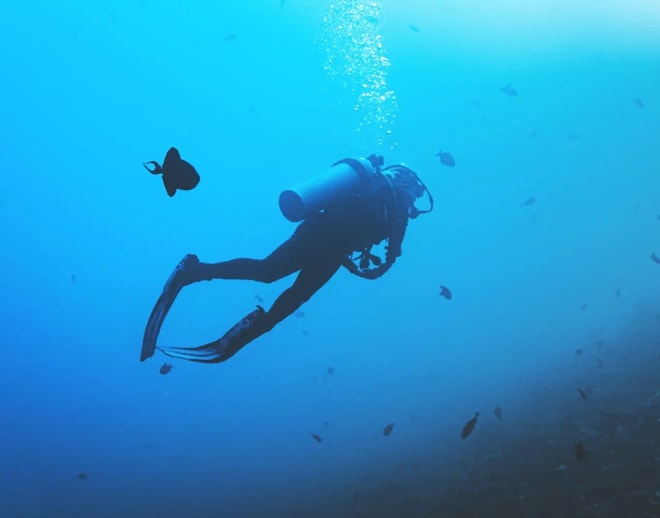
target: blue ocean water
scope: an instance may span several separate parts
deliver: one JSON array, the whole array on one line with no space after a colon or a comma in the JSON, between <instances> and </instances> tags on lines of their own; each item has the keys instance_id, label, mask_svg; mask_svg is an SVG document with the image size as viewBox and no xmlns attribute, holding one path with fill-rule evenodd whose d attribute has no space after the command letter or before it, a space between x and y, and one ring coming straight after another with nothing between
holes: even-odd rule
<instances>
[{"instance_id":1,"label":"blue ocean water","mask_svg":"<svg viewBox=\"0 0 660 518\"><path fill-rule=\"evenodd\" d=\"M660 9L650 2L615 3L557 2L260 0L251 2L64 2L27 0L0 6L0 149L1 153L0 222L3 238L1 316L4 353L0 369L0 517L487 516L660 516L660 265L651 258L660 256L660 109ZM146 319L174 266L188 252L207 262L267 255L296 229L279 211L278 193L344 158L383 155L387 164L404 163L417 171L435 198L435 209L410 223L399 261L384 277L372 283L340 270L302 309L223 364L203 365L156 356L138 361ZM217 339L262 299L267 307L294 280L290 277L272 284L218 280L185 287L165 323L158 343L193 346ZM197 188L168 197L160 179L145 172L143 162L161 159L175 145L202 175ZM475 430L464 440L459 433L478 411ZM455 157L455 168L440 163L439 150ZM581 440L588 459L578 459L574 450ZM452 300L439 296L441 285L451 289ZM160 375L161 364L172 361L172 372Z\"/></svg>"}]
</instances>

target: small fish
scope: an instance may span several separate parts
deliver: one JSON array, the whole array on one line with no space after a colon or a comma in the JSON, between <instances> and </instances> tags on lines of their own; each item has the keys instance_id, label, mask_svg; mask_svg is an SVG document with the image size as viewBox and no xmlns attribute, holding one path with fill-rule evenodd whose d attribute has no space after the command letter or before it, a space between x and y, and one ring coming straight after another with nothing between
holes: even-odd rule
<instances>
[{"instance_id":1,"label":"small fish","mask_svg":"<svg viewBox=\"0 0 660 518\"><path fill-rule=\"evenodd\" d=\"M530 132L530 137L532 138L536 138L537 136L537 130L535 129Z\"/></svg>"},{"instance_id":2,"label":"small fish","mask_svg":"<svg viewBox=\"0 0 660 518\"><path fill-rule=\"evenodd\" d=\"M603 364L603 361L599 358L597 356L596 360L597 362L597 366L598 368L602 368Z\"/></svg>"},{"instance_id":3,"label":"small fish","mask_svg":"<svg viewBox=\"0 0 660 518\"><path fill-rule=\"evenodd\" d=\"M237 39L237 34L235 33L229 33L231 34L227 34L224 39L229 42L234 41Z\"/></svg>"},{"instance_id":4,"label":"small fish","mask_svg":"<svg viewBox=\"0 0 660 518\"><path fill-rule=\"evenodd\" d=\"M476 425L478 417L480 416L479 412L475 412L475 416L466 423L463 428L461 432L461 439L466 439L473 431Z\"/></svg>"},{"instance_id":5,"label":"small fish","mask_svg":"<svg viewBox=\"0 0 660 518\"><path fill-rule=\"evenodd\" d=\"M529 206L533 205L536 201L537 200L533 197L531 197L527 199L520 205L523 206Z\"/></svg>"},{"instance_id":6,"label":"small fish","mask_svg":"<svg viewBox=\"0 0 660 518\"><path fill-rule=\"evenodd\" d=\"M418 31L419 33L419 28L417 26L410 24L408 26L410 30L417 33Z\"/></svg>"},{"instance_id":7,"label":"small fish","mask_svg":"<svg viewBox=\"0 0 660 518\"><path fill-rule=\"evenodd\" d=\"M584 401L588 400L586 394L582 388L579 387L576 389Z\"/></svg>"},{"instance_id":8,"label":"small fish","mask_svg":"<svg viewBox=\"0 0 660 518\"><path fill-rule=\"evenodd\" d=\"M322 438L318 435L313 433L310 433L310 435L316 442L320 443L322 442Z\"/></svg>"},{"instance_id":9,"label":"small fish","mask_svg":"<svg viewBox=\"0 0 660 518\"><path fill-rule=\"evenodd\" d=\"M328 375L331 375L335 373L335 368L330 366L328 367L327 367L326 371Z\"/></svg>"},{"instance_id":10,"label":"small fish","mask_svg":"<svg viewBox=\"0 0 660 518\"><path fill-rule=\"evenodd\" d=\"M286 1L287 0L280 0L280 7L283 7L285 5Z\"/></svg>"},{"instance_id":11,"label":"small fish","mask_svg":"<svg viewBox=\"0 0 660 518\"><path fill-rule=\"evenodd\" d=\"M146 162L143 165L148 172L155 175L162 174L163 182L168 195L173 198L177 190L192 190L197 186L200 180L200 176L191 164L181 159L179 151L173 147L168 150L162 167L155 161ZM153 166L152 170L149 166Z\"/></svg>"},{"instance_id":12,"label":"small fish","mask_svg":"<svg viewBox=\"0 0 660 518\"><path fill-rule=\"evenodd\" d=\"M441 164L450 167L454 167L455 165L455 160L451 153L447 152L442 152L440 149L434 156L439 157L440 161Z\"/></svg>"},{"instance_id":13,"label":"small fish","mask_svg":"<svg viewBox=\"0 0 660 518\"><path fill-rule=\"evenodd\" d=\"M500 92L501 91L508 96L514 97L518 96L518 92L510 83L500 88Z\"/></svg>"},{"instance_id":14,"label":"small fish","mask_svg":"<svg viewBox=\"0 0 660 518\"><path fill-rule=\"evenodd\" d=\"M385 436L389 436L392 432L394 427L394 423L390 423L384 427L383 431L383 435Z\"/></svg>"},{"instance_id":15,"label":"small fish","mask_svg":"<svg viewBox=\"0 0 660 518\"><path fill-rule=\"evenodd\" d=\"M447 300L451 300L452 298L452 294L450 290L445 286L441 285L439 295L447 299Z\"/></svg>"},{"instance_id":16,"label":"small fish","mask_svg":"<svg viewBox=\"0 0 660 518\"><path fill-rule=\"evenodd\" d=\"M161 375L165 375L171 372L172 368L172 364L170 363L165 363L160 367L159 371Z\"/></svg>"},{"instance_id":17,"label":"small fish","mask_svg":"<svg viewBox=\"0 0 660 518\"><path fill-rule=\"evenodd\" d=\"M264 302L264 300L259 294L255 294L254 296L257 301L261 304L265 303Z\"/></svg>"},{"instance_id":18,"label":"small fish","mask_svg":"<svg viewBox=\"0 0 660 518\"><path fill-rule=\"evenodd\" d=\"M296 311L294 315L298 318L302 318L305 317L305 313L302 311Z\"/></svg>"},{"instance_id":19,"label":"small fish","mask_svg":"<svg viewBox=\"0 0 660 518\"><path fill-rule=\"evenodd\" d=\"M652 253L650 257L650 259L654 262L658 264L660 264L660 257L659 257L654 253Z\"/></svg>"},{"instance_id":20,"label":"small fish","mask_svg":"<svg viewBox=\"0 0 660 518\"><path fill-rule=\"evenodd\" d=\"M81 472L76 477L76 479L80 480L84 480L88 479L88 474Z\"/></svg>"},{"instance_id":21,"label":"small fish","mask_svg":"<svg viewBox=\"0 0 660 518\"><path fill-rule=\"evenodd\" d=\"M603 346L605 342L602 339L597 342L597 345L599 348Z\"/></svg>"},{"instance_id":22,"label":"small fish","mask_svg":"<svg viewBox=\"0 0 660 518\"><path fill-rule=\"evenodd\" d=\"M587 460L587 454L582 441L579 441L575 444L574 449L577 460Z\"/></svg>"},{"instance_id":23,"label":"small fish","mask_svg":"<svg viewBox=\"0 0 660 518\"><path fill-rule=\"evenodd\" d=\"M582 304L580 307L581 310L585 310L587 308L587 304L585 303L586 304Z\"/></svg>"},{"instance_id":24,"label":"small fish","mask_svg":"<svg viewBox=\"0 0 660 518\"><path fill-rule=\"evenodd\" d=\"M76 275L74 274L73 273L70 277L70 282L73 284L75 284L77 279Z\"/></svg>"},{"instance_id":25,"label":"small fish","mask_svg":"<svg viewBox=\"0 0 660 518\"><path fill-rule=\"evenodd\" d=\"M583 354L583 350L578 348L578 349L575 350L575 355L578 356L582 356Z\"/></svg>"},{"instance_id":26,"label":"small fish","mask_svg":"<svg viewBox=\"0 0 660 518\"><path fill-rule=\"evenodd\" d=\"M635 97L634 102L639 108L643 108L644 106L644 104L642 100L638 98L636 98Z\"/></svg>"},{"instance_id":27,"label":"small fish","mask_svg":"<svg viewBox=\"0 0 660 518\"><path fill-rule=\"evenodd\" d=\"M503 416L502 408L498 405L497 405L494 410L494 413L495 415L498 420L502 420L502 414Z\"/></svg>"},{"instance_id":28,"label":"small fish","mask_svg":"<svg viewBox=\"0 0 660 518\"><path fill-rule=\"evenodd\" d=\"M615 295L617 298L620 297L621 293L621 291L618 287L615 293Z\"/></svg>"},{"instance_id":29,"label":"small fish","mask_svg":"<svg viewBox=\"0 0 660 518\"><path fill-rule=\"evenodd\" d=\"M580 137L579 134L578 134L574 132L570 132L566 137L566 139L570 141L574 141L579 140Z\"/></svg>"}]
</instances>

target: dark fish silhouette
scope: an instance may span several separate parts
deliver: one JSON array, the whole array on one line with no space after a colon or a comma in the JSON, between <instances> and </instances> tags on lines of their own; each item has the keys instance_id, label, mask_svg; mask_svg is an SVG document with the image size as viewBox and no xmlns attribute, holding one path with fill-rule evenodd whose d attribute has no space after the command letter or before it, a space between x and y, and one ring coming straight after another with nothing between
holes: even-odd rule
<instances>
[{"instance_id":1,"label":"dark fish silhouette","mask_svg":"<svg viewBox=\"0 0 660 518\"><path fill-rule=\"evenodd\" d=\"M639 108L643 108L644 106L644 104L641 99L635 97L634 102Z\"/></svg>"},{"instance_id":2,"label":"dark fish silhouette","mask_svg":"<svg viewBox=\"0 0 660 518\"><path fill-rule=\"evenodd\" d=\"M580 307L581 311L582 310L586 309L587 305L588 304L582 304Z\"/></svg>"},{"instance_id":3,"label":"dark fish silhouette","mask_svg":"<svg viewBox=\"0 0 660 518\"><path fill-rule=\"evenodd\" d=\"M280 7L283 7L285 4L286 0L280 0Z\"/></svg>"},{"instance_id":4,"label":"dark fish silhouette","mask_svg":"<svg viewBox=\"0 0 660 518\"><path fill-rule=\"evenodd\" d=\"M327 367L326 371L328 375L331 375L335 373L335 368L330 366L328 367Z\"/></svg>"},{"instance_id":5,"label":"dark fish silhouette","mask_svg":"<svg viewBox=\"0 0 660 518\"><path fill-rule=\"evenodd\" d=\"M258 294L255 294L254 296L257 301L262 304L264 303L264 299Z\"/></svg>"},{"instance_id":6,"label":"dark fish silhouette","mask_svg":"<svg viewBox=\"0 0 660 518\"><path fill-rule=\"evenodd\" d=\"M476 425L479 414L480 416L479 412L475 412L475 416L466 423L463 428L461 433L461 437L462 439L466 439L473 431Z\"/></svg>"},{"instance_id":7,"label":"dark fish silhouette","mask_svg":"<svg viewBox=\"0 0 660 518\"><path fill-rule=\"evenodd\" d=\"M578 460L587 460L587 454L582 441L578 441L575 445L574 447L575 455Z\"/></svg>"},{"instance_id":8,"label":"dark fish silhouette","mask_svg":"<svg viewBox=\"0 0 660 518\"><path fill-rule=\"evenodd\" d=\"M160 367L159 371L161 375L165 375L172 371L172 364L170 363L165 363Z\"/></svg>"},{"instance_id":9,"label":"dark fish silhouette","mask_svg":"<svg viewBox=\"0 0 660 518\"><path fill-rule=\"evenodd\" d=\"M615 295L617 298L620 297L621 293L621 291L618 287L615 294Z\"/></svg>"},{"instance_id":10,"label":"dark fish silhouette","mask_svg":"<svg viewBox=\"0 0 660 518\"><path fill-rule=\"evenodd\" d=\"M449 300L453 299L452 298L452 294L448 287L441 285L439 295Z\"/></svg>"},{"instance_id":11,"label":"dark fish silhouette","mask_svg":"<svg viewBox=\"0 0 660 518\"><path fill-rule=\"evenodd\" d=\"M578 356L582 356L583 354L583 350L578 348L578 349L575 350L575 355Z\"/></svg>"},{"instance_id":12,"label":"dark fish silhouette","mask_svg":"<svg viewBox=\"0 0 660 518\"><path fill-rule=\"evenodd\" d=\"M500 88L500 92L501 91L508 96L514 97L518 96L518 91L510 84L508 84L503 87Z\"/></svg>"},{"instance_id":13,"label":"dark fish silhouette","mask_svg":"<svg viewBox=\"0 0 660 518\"><path fill-rule=\"evenodd\" d=\"M588 400L587 399L586 393L584 392L582 388L579 387L576 389L584 401Z\"/></svg>"},{"instance_id":14,"label":"dark fish silhouette","mask_svg":"<svg viewBox=\"0 0 660 518\"><path fill-rule=\"evenodd\" d=\"M76 477L76 479L80 480L84 480L88 479L88 474L81 472Z\"/></svg>"},{"instance_id":15,"label":"dark fish silhouette","mask_svg":"<svg viewBox=\"0 0 660 518\"><path fill-rule=\"evenodd\" d=\"M77 278L75 274L72 274L70 277L70 282L72 283L76 283Z\"/></svg>"},{"instance_id":16,"label":"dark fish silhouette","mask_svg":"<svg viewBox=\"0 0 660 518\"><path fill-rule=\"evenodd\" d=\"M414 32L419 32L419 28L416 26L411 24L407 26L410 27L408 28Z\"/></svg>"},{"instance_id":17,"label":"dark fish silhouette","mask_svg":"<svg viewBox=\"0 0 660 518\"><path fill-rule=\"evenodd\" d=\"M498 405L497 405L494 410L494 413L496 417L498 420L502 420L503 412L502 413L502 408Z\"/></svg>"},{"instance_id":18,"label":"dark fish silhouette","mask_svg":"<svg viewBox=\"0 0 660 518\"><path fill-rule=\"evenodd\" d=\"M536 201L537 200L533 197L531 197L527 199L520 205L523 206L529 206L533 205Z\"/></svg>"},{"instance_id":19,"label":"dark fish silhouette","mask_svg":"<svg viewBox=\"0 0 660 518\"><path fill-rule=\"evenodd\" d=\"M237 38L237 34L233 33L232 33L225 35L225 40L228 41L235 41Z\"/></svg>"},{"instance_id":20,"label":"dark fish silhouette","mask_svg":"<svg viewBox=\"0 0 660 518\"><path fill-rule=\"evenodd\" d=\"M650 257L650 259L654 262L658 264L660 264L660 257L659 257L654 253L652 253Z\"/></svg>"},{"instance_id":21,"label":"dark fish silhouette","mask_svg":"<svg viewBox=\"0 0 660 518\"><path fill-rule=\"evenodd\" d=\"M320 443L322 442L322 438L318 435L313 433L310 433L310 435L316 442Z\"/></svg>"},{"instance_id":22,"label":"dark fish silhouette","mask_svg":"<svg viewBox=\"0 0 660 518\"><path fill-rule=\"evenodd\" d=\"M170 197L174 196L177 190L192 190L197 186L200 180L199 174L191 164L181 159L180 155L177 149L172 146L167 153L162 167L155 161L146 162L143 165L150 173L155 175L162 174L163 182L167 192ZM153 166L152 170L149 166Z\"/></svg>"},{"instance_id":23,"label":"dark fish silhouette","mask_svg":"<svg viewBox=\"0 0 660 518\"><path fill-rule=\"evenodd\" d=\"M446 166L450 167L454 167L455 165L455 160L451 153L447 152L442 152L440 149L436 155L434 156L439 157L440 161L440 163Z\"/></svg>"},{"instance_id":24,"label":"dark fish silhouette","mask_svg":"<svg viewBox=\"0 0 660 518\"><path fill-rule=\"evenodd\" d=\"M394 427L394 423L390 423L384 427L383 431L383 435L385 436L389 436L392 432Z\"/></svg>"}]
</instances>

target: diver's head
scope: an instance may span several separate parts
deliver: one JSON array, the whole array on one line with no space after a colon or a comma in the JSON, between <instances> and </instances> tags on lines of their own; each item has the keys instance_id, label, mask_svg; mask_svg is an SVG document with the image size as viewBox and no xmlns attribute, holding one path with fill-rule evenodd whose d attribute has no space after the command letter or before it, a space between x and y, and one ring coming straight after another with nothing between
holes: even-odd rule
<instances>
[{"instance_id":1,"label":"diver's head","mask_svg":"<svg viewBox=\"0 0 660 518\"><path fill-rule=\"evenodd\" d=\"M409 168L403 165L394 165L386 167L382 171L387 178L396 192L398 197L408 203L410 217L414 219L420 214L430 212L433 207L433 199L429 191L416 173ZM415 201L423 196L428 192L431 207L427 210L420 211L415 205Z\"/></svg>"}]
</instances>

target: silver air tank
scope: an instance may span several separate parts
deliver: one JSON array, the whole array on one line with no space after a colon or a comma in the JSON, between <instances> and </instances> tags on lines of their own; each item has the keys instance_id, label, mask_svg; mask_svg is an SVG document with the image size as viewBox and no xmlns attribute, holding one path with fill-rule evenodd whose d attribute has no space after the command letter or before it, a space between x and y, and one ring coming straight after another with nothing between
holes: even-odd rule
<instances>
[{"instance_id":1,"label":"silver air tank","mask_svg":"<svg viewBox=\"0 0 660 518\"><path fill-rule=\"evenodd\" d=\"M370 182L374 174L374 168L369 160L365 158L357 159L344 159L337 162L328 170L310 178L289 189L282 191L279 197L279 206L282 213L289 221L296 222L302 221L309 215L325 208L334 201L343 196L357 191Z\"/></svg>"}]
</instances>

